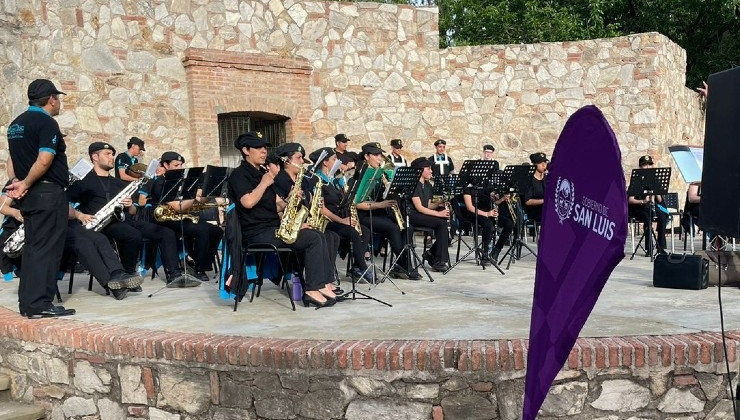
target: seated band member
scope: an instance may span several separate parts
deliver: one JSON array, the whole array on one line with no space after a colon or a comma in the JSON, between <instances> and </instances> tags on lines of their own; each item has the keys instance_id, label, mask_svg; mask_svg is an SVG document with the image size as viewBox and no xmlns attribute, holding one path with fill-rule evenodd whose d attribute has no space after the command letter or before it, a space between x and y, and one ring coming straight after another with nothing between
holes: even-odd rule
<instances>
[{"instance_id":1,"label":"seated band member","mask_svg":"<svg viewBox=\"0 0 740 420\"><path fill-rule=\"evenodd\" d=\"M193 287L199 285L199 281L182 273L179 266L176 237L175 233L169 228L153 223L135 220L134 215L124 214L125 218L122 222L111 216L111 222L99 232L116 242L120 259L125 271L134 275L144 238L156 244L160 249L167 282L172 287ZM109 172L113 167L113 157L116 151L110 144L103 142L96 142L89 145L88 152L94 168L86 177L70 186L67 191L68 200L73 203L79 203L77 210L82 213L93 216L111 202L128 184L121 180L110 176ZM120 202L124 208L130 207L133 199L129 196Z\"/></svg>"},{"instance_id":2,"label":"seated band member","mask_svg":"<svg viewBox=\"0 0 740 420\"><path fill-rule=\"evenodd\" d=\"M423 169L420 179L413 192L409 209L409 217L411 225L417 227L427 227L435 230L435 241L431 248L424 253L424 257L431 265L433 270L441 272L447 270L449 259L448 248L449 244L448 227L449 210L445 208L444 203L432 203L433 188L430 182L433 162L426 158L421 157L416 159L411 163L411 167Z\"/></svg>"},{"instance_id":3,"label":"seated band member","mask_svg":"<svg viewBox=\"0 0 740 420\"><path fill-rule=\"evenodd\" d=\"M319 163L315 174L323 181L322 194L323 201L322 214L330 220L325 231L336 233L340 238L350 241L352 247L353 265L351 272L352 277L356 279L362 278L364 273L365 280L372 281L372 275L371 271L366 271L368 267L364 257L365 252L368 248L369 229L360 226L361 234L351 223L349 213L349 203L345 201L347 194L344 190L329 179L328 175L337 159L335 153L328 147L313 151L309 156L312 161ZM316 162L323 151L327 152L326 157L320 161ZM312 179L310 183L312 192L318 180ZM343 208L341 204L347 204Z\"/></svg>"},{"instance_id":4,"label":"seated band member","mask_svg":"<svg viewBox=\"0 0 740 420\"><path fill-rule=\"evenodd\" d=\"M137 179L126 172L127 169L139 161L139 156L141 156L145 150L144 145L144 141L137 137L131 137L127 144L127 151L120 154L115 158L115 177L124 181L129 182L135 181Z\"/></svg>"},{"instance_id":5,"label":"seated band member","mask_svg":"<svg viewBox=\"0 0 740 420\"><path fill-rule=\"evenodd\" d=\"M656 204L664 203L661 195L656 195L652 196L628 196L628 215L638 221L643 222L646 233L650 225L652 225L650 214L652 212L657 221L657 226L658 252L665 252L666 248L666 230L667 214L657 208ZM645 169L652 168L654 164L652 157L648 155L640 156L639 163L639 169ZM647 250L652 253L652 248ZM652 243L652 237L651 239L648 244Z\"/></svg>"},{"instance_id":6,"label":"seated band member","mask_svg":"<svg viewBox=\"0 0 740 420\"><path fill-rule=\"evenodd\" d=\"M235 205L242 236L243 246L255 243L267 243L290 248L303 252L305 261L305 290L303 299L304 305L315 304L318 308L336 303L336 296L326 285L333 282L333 270L324 236L318 232L304 227L298 232L295 242L288 244L275 236L281 222L278 212L284 210L286 203L277 196L272 186L279 169L275 166L263 173L260 169L265 163L267 156L267 147L271 145L257 131L240 135L235 141L235 147L241 152L243 160L240 165L232 171L228 181L229 197Z\"/></svg>"},{"instance_id":7,"label":"seated band member","mask_svg":"<svg viewBox=\"0 0 740 420\"><path fill-rule=\"evenodd\" d=\"M188 240L192 241L193 256L195 263L195 277L200 281L209 281L206 271L210 271L223 233L221 228L205 222L194 223L189 219L184 220L160 221L156 223L172 230L178 235L183 235ZM201 191L197 192L195 199L180 200L164 203L160 201L166 193L165 189L165 177L161 176L154 181L151 188L151 200L154 208L161 204L167 205L177 213L188 213L197 201L205 201L200 197ZM159 164L164 167L165 171L181 169L186 160L179 154L171 150L162 154Z\"/></svg>"},{"instance_id":8,"label":"seated band member","mask_svg":"<svg viewBox=\"0 0 740 420\"><path fill-rule=\"evenodd\" d=\"M360 223L367 228L374 234L379 234L387 239L390 244L392 252L397 256L402 252L404 244L402 233L397 223L388 213L393 205L397 205L396 200L383 199L382 194L384 190L383 184L378 182L370 195L376 201L366 201L358 203L356 207ZM371 142L362 146L361 158L369 168L382 168L384 161L383 152L379 143ZM404 279L408 278L421 279L420 275L416 271L409 272L409 260L408 255L404 255L389 272L390 277Z\"/></svg>"},{"instance_id":9,"label":"seated band member","mask_svg":"<svg viewBox=\"0 0 740 420\"><path fill-rule=\"evenodd\" d=\"M530 155L530 161L535 167L535 171L528 189L522 193L522 197L523 207L528 219L536 222L540 225L542 218L542 209L544 202L544 198L547 166L548 160L545 153L539 152Z\"/></svg>"},{"instance_id":10,"label":"seated band member","mask_svg":"<svg viewBox=\"0 0 740 420\"><path fill-rule=\"evenodd\" d=\"M465 208L463 215L465 219L472 223L477 223L482 233L482 250L481 263L485 266L489 263L496 264L497 260L491 257L490 245L493 237L494 229L494 219L498 218L498 211L493 208L491 197L492 192L490 187L486 186L482 188L466 187L463 193L463 201Z\"/></svg>"},{"instance_id":11,"label":"seated band member","mask_svg":"<svg viewBox=\"0 0 740 420\"><path fill-rule=\"evenodd\" d=\"M3 251L4 245L10 237L23 224L23 218L16 202L4 193L0 193L0 214L5 216L2 222L2 228L0 234L0 270L7 281L13 276L13 272L20 268L20 255L13 257L9 256Z\"/></svg>"},{"instance_id":12,"label":"seated band member","mask_svg":"<svg viewBox=\"0 0 740 420\"><path fill-rule=\"evenodd\" d=\"M454 172L454 163L451 157L446 152L446 141L443 139L439 139L434 142L435 150L435 154L427 158L433 162L432 170L434 178L435 177L447 175Z\"/></svg>"},{"instance_id":13,"label":"seated band member","mask_svg":"<svg viewBox=\"0 0 740 420\"><path fill-rule=\"evenodd\" d=\"M515 226L515 217L512 213L516 211L511 202L511 194L494 195L496 205L498 209L498 215L497 222L498 226L502 228L500 235L497 240L491 253L491 260L497 262L501 251L511 235Z\"/></svg>"},{"instance_id":14,"label":"seated band member","mask_svg":"<svg viewBox=\"0 0 740 420\"><path fill-rule=\"evenodd\" d=\"M689 184L686 197L684 209L684 214L681 221L682 227L685 231L692 234L695 232L694 225L697 225L700 217L701 189L701 182L694 182Z\"/></svg>"}]
</instances>

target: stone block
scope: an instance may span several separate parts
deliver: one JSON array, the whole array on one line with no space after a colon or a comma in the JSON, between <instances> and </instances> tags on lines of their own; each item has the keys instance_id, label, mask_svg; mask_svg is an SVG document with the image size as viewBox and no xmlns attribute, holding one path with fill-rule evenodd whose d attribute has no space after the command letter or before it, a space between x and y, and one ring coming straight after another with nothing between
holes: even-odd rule
<instances>
[{"instance_id":1,"label":"stone block","mask_svg":"<svg viewBox=\"0 0 740 420\"><path fill-rule=\"evenodd\" d=\"M703 420L734 420L735 418L733 411L732 401L728 400L720 400L715 406L707 415Z\"/></svg>"},{"instance_id":2,"label":"stone block","mask_svg":"<svg viewBox=\"0 0 740 420\"><path fill-rule=\"evenodd\" d=\"M496 392L500 417L503 420L516 420L520 418L523 406L524 382L512 380L510 381L506 381L496 384Z\"/></svg>"},{"instance_id":3,"label":"stone block","mask_svg":"<svg viewBox=\"0 0 740 420\"><path fill-rule=\"evenodd\" d=\"M341 418L343 416L346 403L343 393L339 390L322 390L309 393L305 396L299 405L298 412L301 416L313 419Z\"/></svg>"},{"instance_id":4,"label":"stone block","mask_svg":"<svg viewBox=\"0 0 740 420\"><path fill-rule=\"evenodd\" d=\"M280 375L279 378L283 388L292 390L297 391L303 393L307 391L309 387L309 375L300 373L296 373L290 372L292 373Z\"/></svg>"},{"instance_id":5,"label":"stone block","mask_svg":"<svg viewBox=\"0 0 740 420\"><path fill-rule=\"evenodd\" d=\"M127 420L127 410L121 407L121 405L116 402L112 401L108 399L99 399L98 402L98 407L100 414L100 420Z\"/></svg>"},{"instance_id":6,"label":"stone block","mask_svg":"<svg viewBox=\"0 0 740 420\"><path fill-rule=\"evenodd\" d=\"M118 372L121 388L121 402L133 404L148 404L147 398L146 389L141 380L141 369L139 366L131 365L119 365Z\"/></svg>"},{"instance_id":7,"label":"stone block","mask_svg":"<svg viewBox=\"0 0 740 420\"><path fill-rule=\"evenodd\" d=\"M220 408L215 410L213 417L213 420L251 420L254 418L248 410Z\"/></svg>"},{"instance_id":8,"label":"stone block","mask_svg":"<svg viewBox=\"0 0 740 420\"><path fill-rule=\"evenodd\" d=\"M387 420L428 420L431 415L432 409L432 404L413 402L405 402L396 400L384 399L376 400L358 400L350 402L345 415L345 420L376 420L380 419Z\"/></svg>"},{"instance_id":9,"label":"stone block","mask_svg":"<svg viewBox=\"0 0 740 420\"><path fill-rule=\"evenodd\" d=\"M439 394L439 385L435 383L428 384L406 384L406 397L410 399L434 399L438 398Z\"/></svg>"},{"instance_id":10,"label":"stone block","mask_svg":"<svg viewBox=\"0 0 740 420\"><path fill-rule=\"evenodd\" d=\"M149 407L149 420L181 420L181 414L175 414L152 407Z\"/></svg>"},{"instance_id":11,"label":"stone block","mask_svg":"<svg viewBox=\"0 0 740 420\"><path fill-rule=\"evenodd\" d=\"M157 407L169 407L178 410L184 411L190 414L200 414L206 411L210 403L210 381L209 376L197 373L192 371L168 367L162 368L159 372L159 381L160 387L158 396Z\"/></svg>"},{"instance_id":12,"label":"stone block","mask_svg":"<svg viewBox=\"0 0 740 420\"><path fill-rule=\"evenodd\" d=\"M74 386L79 390L85 393L93 393L95 392L106 393L110 392L110 386L106 386L96 372L96 369L88 362L84 360L81 360L76 363L75 367Z\"/></svg>"},{"instance_id":13,"label":"stone block","mask_svg":"<svg viewBox=\"0 0 740 420\"><path fill-rule=\"evenodd\" d=\"M75 396L69 398L62 404L62 408L65 418L69 418L77 416L92 415L98 412L96 405L92 399L87 399Z\"/></svg>"},{"instance_id":14,"label":"stone block","mask_svg":"<svg viewBox=\"0 0 740 420\"><path fill-rule=\"evenodd\" d=\"M696 396L688 389L683 389L671 388L665 395L658 404L658 410L665 413L696 413L704 411L705 402L700 399Z\"/></svg>"},{"instance_id":15,"label":"stone block","mask_svg":"<svg viewBox=\"0 0 740 420\"><path fill-rule=\"evenodd\" d=\"M497 408L487 399L474 394L472 395L455 395L443 398L441 404L444 414L445 420L486 420L498 418Z\"/></svg>"},{"instance_id":16,"label":"stone block","mask_svg":"<svg viewBox=\"0 0 740 420\"><path fill-rule=\"evenodd\" d=\"M387 382L371 378L363 377L352 377L348 379L348 384L357 391L360 395L375 398L383 396L389 396L397 394L395 387Z\"/></svg>"},{"instance_id":17,"label":"stone block","mask_svg":"<svg viewBox=\"0 0 740 420\"><path fill-rule=\"evenodd\" d=\"M249 385L245 383L231 380L227 377L221 379L219 392L220 398L220 405L227 407L236 407L249 408L252 404L253 396Z\"/></svg>"},{"instance_id":18,"label":"stone block","mask_svg":"<svg viewBox=\"0 0 740 420\"><path fill-rule=\"evenodd\" d=\"M708 401L709 400L714 400L722 393L723 395L727 393L725 384L724 377L722 376L711 374L700 373L696 375L700 385Z\"/></svg>"},{"instance_id":19,"label":"stone block","mask_svg":"<svg viewBox=\"0 0 740 420\"><path fill-rule=\"evenodd\" d=\"M567 416L579 414L582 412L588 392L588 383L584 382L571 382L563 384L552 386L541 408L542 414L546 416Z\"/></svg>"},{"instance_id":20,"label":"stone block","mask_svg":"<svg viewBox=\"0 0 740 420\"><path fill-rule=\"evenodd\" d=\"M468 383L462 379L458 378L453 378L448 380L442 385L442 389L453 392L468 388Z\"/></svg>"},{"instance_id":21,"label":"stone block","mask_svg":"<svg viewBox=\"0 0 740 420\"><path fill-rule=\"evenodd\" d=\"M645 407L649 404L651 397L650 390L642 386L629 380L608 380L603 382L601 386L601 391L598 398L589 405L595 408L606 411L615 411L624 412L635 411Z\"/></svg>"},{"instance_id":22,"label":"stone block","mask_svg":"<svg viewBox=\"0 0 740 420\"><path fill-rule=\"evenodd\" d=\"M282 394L273 394L274 396L253 401L257 416L268 419L291 419L296 417L295 413L296 409L294 401L286 395Z\"/></svg>"}]
</instances>

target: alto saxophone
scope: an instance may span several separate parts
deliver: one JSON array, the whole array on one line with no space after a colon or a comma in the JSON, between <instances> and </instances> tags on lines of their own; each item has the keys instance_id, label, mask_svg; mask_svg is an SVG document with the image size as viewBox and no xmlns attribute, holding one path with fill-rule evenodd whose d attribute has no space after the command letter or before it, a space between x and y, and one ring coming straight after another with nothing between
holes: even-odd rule
<instances>
[{"instance_id":1,"label":"alto saxophone","mask_svg":"<svg viewBox=\"0 0 740 420\"><path fill-rule=\"evenodd\" d=\"M324 184L320 177L317 177L317 181L310 204L308 212L308 218L305 222L313 229L322 232L324 232L330 220L321 212L322 206L323 208L322 188Z\"/></svg>"},{"instance_id":2,"label":"alto saxophone","mask_svg":"<svg viewBox=\"0 0 740 420\"><path fill-rule=\"evenodd\" d=\"M294 243L297 239L298 233L307 216L307 209L301 204L300 193L302 180L304 176L305 170L302 166L296 176L296 180L287 197L287 202L280 225L275 234L277 238L288 244Z\"/></svg>"},{"instance_id":3,"label":"alto saxophone","mask_svg":"<svg viewBox=\"0 0 740 420\"><path fill-rule=\"evenodd\" d=\"M112 199L103 207L94 214L93 220L84 225L86 229L91 229L95 231L100 231L110 223L114 219L121 221L125 220L125 215L121 202L124 199L133 195L138 189L140 185L148 179L145 175L140 178L131 182L125 187Z\"/></svg>"},{"instance_id":4,"label":"alto saxophone","mask_svg":"<svg viewBox=\"0 0 740 420\"><path fill-rule=\"evenodd\" d=\"M356 206L353 202L349 207L350 215L350 223L359 234L362 235L362 229L360 225L359 219Z\"/></svg>"},{"instance_id":5,"label":"alto saxophone","mask_svg":"<svg viewBox=\"0 0 740 420\"><path fill-rule=\"evenodd\" d=\"M390 209L398 226L400 231L402 231L405 229L403 217L400 210L398 203L394 200L391 205Z\"/></svg>"}]
</instances>

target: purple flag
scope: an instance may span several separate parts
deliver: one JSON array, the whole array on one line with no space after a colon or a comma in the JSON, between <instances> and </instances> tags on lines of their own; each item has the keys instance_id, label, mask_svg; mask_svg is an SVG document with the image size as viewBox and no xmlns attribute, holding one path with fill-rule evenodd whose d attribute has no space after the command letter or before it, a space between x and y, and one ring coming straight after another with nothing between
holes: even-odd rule
<instances>
[{"instance_id":1,"label":"purple flag","mask_svg":"<svg viewBox=\"0 0 740 420\"><path fill-rule=\"evenodd\" d=\"M546 183L541 232L539 243L531 321L523 413L523 420L535 419L553 381L565 362L578 336L613 269L624 257L624 246L627 233L627 200L624 174L621 164L621 155L615 135L600 110L594 106L587 106L580 109L569 118L556 145Z\"/></svg>"}]
</instances>

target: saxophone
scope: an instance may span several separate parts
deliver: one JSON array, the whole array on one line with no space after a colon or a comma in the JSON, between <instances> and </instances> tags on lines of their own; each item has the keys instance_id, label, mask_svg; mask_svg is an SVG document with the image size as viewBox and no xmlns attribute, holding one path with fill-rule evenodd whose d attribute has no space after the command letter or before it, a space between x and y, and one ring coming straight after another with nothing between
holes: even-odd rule
<instances>
[{"instance_id":1,"label":"saxophone","mask_svg":"<svg viewBox=\"0 0 740 420\"><path fill-rule=\"evenodd\" d=\"M197 224L200 219L198 213L208 208L219 207L223 207L222 205L215 203L201 203L197 202L183 213L178 212L170 206L165 204L158 205L154 210L154 219L158 222L178 221L191 220L192 223Z\"/></svg>"},{"instance_id":2,"label":"saxophone","mask_svg":"<svg viewBox=\"0 0 740 420\"><path fill-rule=\"evenodd\" d=\"M306 222L311 228L320 232L324 232L329 221L329 220L326 216L322 214L321 210L323 206L322 189L324 183L320 177L317 177L317 181L310 204L308 212L308 218Z\"/></svg>"},{"instance_id":3,"label":"saxophone","mask_svg":"<svg viewBox=\"0 0 740 420\"><path fill-rule=\"evenodd\" d=\"M350 223L359 234L362 235L362 229L360 224L356 206L353 202L349 207L350 213Z\"/></svg>"},{"instance_id":4,"label":"saxophone","mask_svg":"<svg viewBox=\"0 0 740 420\"><path fill-rule=\"evenodd\" d=\"M301 183L305 172L305 168L301 167L297 175L294 185L289 193L287 200L287 204L282 217L280 225L275 234L277 238L288 244L292 244L297 240L297 236L308 213L305 207L301 205L300 193L301 189Z\"/></svg>"},{"instance_id":5,"label":"saxophone","mask_svg":"<svg viewBox=\"0 0 740 420\"><path fill-rule=\"evenodd\" d=\"M405 229L403 216L402 216L398 203L394 200L390 209L398 226L400 231L402 231Z\"/></svg>"},{"instance_id":6,"label":"saxophone","mask_svg":"<svg viewBox=\"0 0 740 420\"><path fill-rule=\"evenodd\" d=\"M110 223L114 219L120 221L125 221L125 214L121 202L124 199L134 194L138 189L140 185L148 179L145 175L140 178L131 182L103 207L97 211L91 221L84 225L86 229L91 229L95 231L100 231Z\"/></svg>"}]
</instances>

